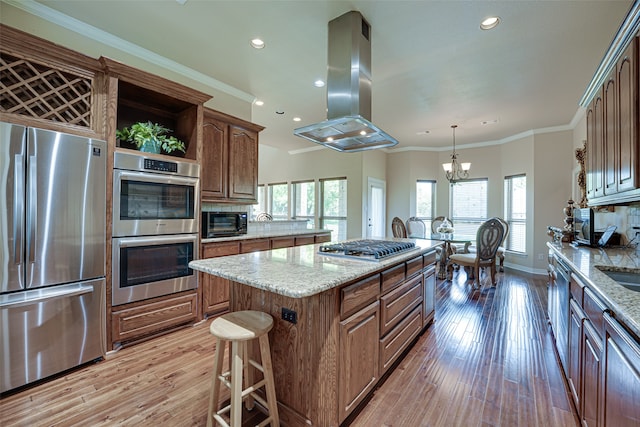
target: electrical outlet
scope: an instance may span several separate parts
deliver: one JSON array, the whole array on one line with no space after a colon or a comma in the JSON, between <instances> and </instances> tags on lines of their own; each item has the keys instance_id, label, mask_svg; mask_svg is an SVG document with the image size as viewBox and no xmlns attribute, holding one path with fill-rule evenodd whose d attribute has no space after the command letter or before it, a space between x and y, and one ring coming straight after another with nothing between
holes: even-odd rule
<instances>
[{"instance_id":1,"label":"electrical outlet","mask_svg":"<svg viewBox=\"0 0 640 427\"><path fill-rule=\"evenodd\" d=\"M293 310L288 309L284 307L282 307L282 316L281 314L282 319L291 323L296 324L297 322L297 312Z\"/></svg>"},{"instance_id":2,"label":"electrical outlet","mask_svg":"<svg viewBox=\"0 0 640 427\"><path fill-rule=\"evenodd\" d=\"M538 255L538 259L539 261L543 261L544 259L545 254L543 253L539 253Z\"/></svg>"}]
</instances>

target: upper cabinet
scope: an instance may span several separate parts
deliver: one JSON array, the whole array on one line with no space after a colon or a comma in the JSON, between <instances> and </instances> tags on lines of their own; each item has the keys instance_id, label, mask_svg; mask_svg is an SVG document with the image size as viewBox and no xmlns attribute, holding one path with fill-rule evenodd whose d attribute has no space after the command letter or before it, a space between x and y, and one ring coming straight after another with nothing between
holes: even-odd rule
<instances>
[{"instance_id":1,"label":"upper cabinet","mask_svg":"<svg viewBox=\"0 0 640 427\"><path fill-rule=\"evenodd\" d=\"M0 24L0 78L2 82L0 86L0 120L15 123L96 138L103 139L105 130L104 101L105 90L103 73L99 61L50 42L4 25Z\"/></svg>"},{"instance_id":2,"label":"upper cabinet","mask_svg":"<svg viewBox=\"0 0 640 427\"><path fill-rule=\"evenodd\" d=\"M115 141L118 148L130 149L135 148L129 143L116 140L115 131L132 125L137 122L151 122L159 124L171 130L171 134L185 143L185 153L175 151L171 154L196 161L201 132L202 114L202 104L211 98L211 96L160 77L101 56L100 60L107 74L108 83L107 122L107 136L110 141Z\"/></svg>"},{"instance_id":3,"label":"upper cabinet","mask_svg":"<svg viewBox=\"0 0 640 427\"><path fill-rule=\"evenodd\" d=\"M638 147L640 143L639 132L639 94L640 82L639 69L638 37L634 37L613 65L603 84L595 94L587 108L586 118L587 126L587 197L589 205L594 206L607 204L626 203L640 200L640 176L639 172L640 162Z\"/></svg>"},{"instance_id":4,"label":"upper cabinet","mask_svg":"<svg viewBox=\"0 0 640 427\"><path fill-rule=\"evenodd\" d=\"M210 202L256 203L257 193L258 163L258 135L263 127L239 119L213 110L205 108L203 116L203 131L201 165L201 179L202 201Z\"/></svg>"}]
</instances>

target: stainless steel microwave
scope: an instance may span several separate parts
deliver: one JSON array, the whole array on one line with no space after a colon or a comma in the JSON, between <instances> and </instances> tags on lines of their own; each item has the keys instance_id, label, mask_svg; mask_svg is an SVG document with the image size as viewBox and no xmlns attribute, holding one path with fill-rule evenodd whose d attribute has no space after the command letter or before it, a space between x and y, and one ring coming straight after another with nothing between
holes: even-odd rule
<instances>
[{"instance_id":1,"label":"stainless steel microwave","mask_svg":"<svg viewBox=\"0 0 640 427\"><path fill-rule=\"evenodd\" d=\"M223 212L211 211L209 212L202 212L202 238L210 238L241 235L247 233L247 212Z\"/></svg>"}]
</instances>

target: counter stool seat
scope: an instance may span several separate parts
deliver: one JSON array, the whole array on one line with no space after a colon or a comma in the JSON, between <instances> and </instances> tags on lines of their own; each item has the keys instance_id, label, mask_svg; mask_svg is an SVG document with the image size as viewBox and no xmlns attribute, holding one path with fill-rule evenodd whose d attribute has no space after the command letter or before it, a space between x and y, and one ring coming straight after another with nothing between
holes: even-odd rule
<instances>
[{"instance_id":1,"label":"counter stool seat","mask_svg":"<svg viewBox=\"0 0 640 427\"><path fill-rule=\"evenodd\" d=\"M217 340L207 422L207 427L212 427L214 419L220 425L231 427L240 427L243 400L247 409L252 409L255 400L268 410L268 417L258 425L264 426L270 423L274 426L279 426L279 420L271 360L268 333L273 328L273 319L269 314L257 311L248 310L228 313L213 320L210 326L210 332ZM230 404L218 410L218 403L221 383L231 389L231 399ZM247 343L258 338L260 350L261 363L249 358ZM231 351L230 357L231 367L230 371L222 372L226 343L230 343ZM253 375L249 365L263 373L263 379L253 384ZM255 392L261 387L265 387L266 401ZM229 413L229 424L222 415Z\"/></svg>"}]
</instances>

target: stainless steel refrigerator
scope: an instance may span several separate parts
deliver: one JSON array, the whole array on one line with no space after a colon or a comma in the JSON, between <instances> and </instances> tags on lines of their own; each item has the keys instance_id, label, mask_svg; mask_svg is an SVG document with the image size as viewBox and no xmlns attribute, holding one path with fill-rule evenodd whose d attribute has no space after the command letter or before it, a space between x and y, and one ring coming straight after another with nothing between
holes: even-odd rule
<instances>
[{"instance_id":1,"label":"stainless steel refrigerator","mask_svg":"<svg viewBox=\"0 0 640 427\"><path fill-rule=\"evenodd\" d=\"M0 394L104 356L106 348L105 313L106 145L103 141L5 123L0 124Z\"/></svg>"}]
</instances>

